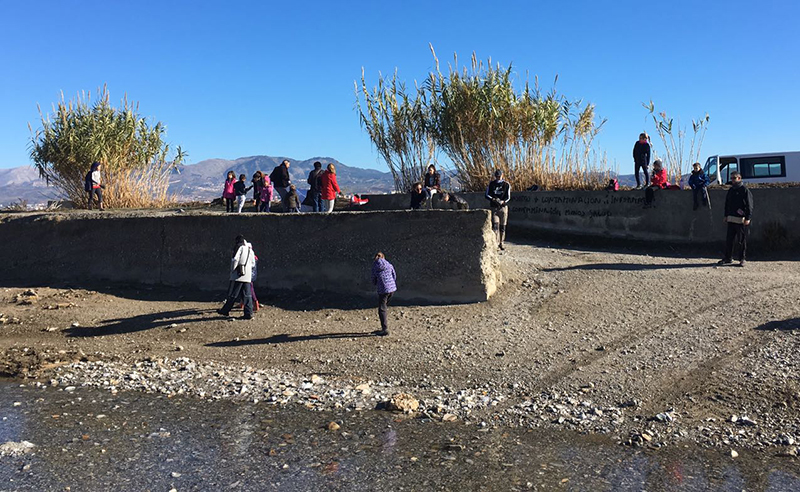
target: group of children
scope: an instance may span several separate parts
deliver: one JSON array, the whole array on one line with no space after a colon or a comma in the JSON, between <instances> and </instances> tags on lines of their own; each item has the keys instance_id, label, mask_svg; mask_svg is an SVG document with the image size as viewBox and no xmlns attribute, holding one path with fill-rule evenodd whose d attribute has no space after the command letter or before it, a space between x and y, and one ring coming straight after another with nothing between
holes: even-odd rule
<instances>
[{"instance_id":1,"label":"group of children","mask_svg":"<svg viewBox=\"0 0 800 492\"><path fill-rule=\"evenodd\" d=\"M710 182L703 170L700 163L693 163L693 169L688 181L688 183L693 192L693 210L697 210L702 205L710 209L711 205L707 188ZM655 190L662 189L680 189L679 184L670 184L665 169L664 171L661 159L656 159L653 164L653 172L650 178L650 182L645 191L645 201L644 208L648 208L655 207Z\"/></svg>"},{"instance_id":2,"label":"group of children","mask_svg":"<svg viewBox=\"0 0 800 492\"><path fill-rule=\"evenodd\" d=\"M253 192L253 203L256 212L269 212L269 208L275 194L275 189L269 177L260 171L256 171L248 187L245 174L240 174L237 181L234 171L229 171L225 182L222 196L226 205L226 212L230 213L234 212L241 213L247 201L247 194L252 188ZM299 195L294 185L289 185L287 194L282 200L285 210L292 212L299 212L301 207Z\"/></svg>"}]
</instances>

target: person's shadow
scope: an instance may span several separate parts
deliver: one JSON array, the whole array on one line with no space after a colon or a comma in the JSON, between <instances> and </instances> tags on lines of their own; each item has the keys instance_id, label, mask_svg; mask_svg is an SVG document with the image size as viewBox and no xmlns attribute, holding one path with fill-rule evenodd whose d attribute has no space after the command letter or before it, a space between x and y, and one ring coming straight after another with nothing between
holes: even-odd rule
<instances>
[{"instance_id":1,"label":"person's shadow","mask_svg":"<svg viewBox=\"0 0 800 492\"><path fill-rule=\"evenodd\" d=\"M783 331L800 330L800 317L790 319L770 321L755 328L755 330L766 331Z\"/></svg>"},{"instance_id":2,"label":"person's shadow","mask_svg":"<svg viewBox=\"0 0 800 492\"><path fill-rule=\"evenodd\" d=\"M378 336L375 332L355 332L353 333L337 333L293 336L288 334L281 334L272 336L267 338L240 340L233 340L206 344L207 347L232 347L252 345L273 344L279 344L315 340L354 338L358 338Z\"/></svg>"},{"instance_id":3,"label":"person's shadow","mask_svg":"<svg viewBox=\"0 0 800 492\"><path fill-rule=\"evenodd\" d=\"M195 322L200 320L187 317L205 314L210 310L186 309L182 310L145 314L128 318L120 318L102 321L101 326L91 327L71 327L64 331L68 337L91 337L131 333L162 327L170 327L174 324L178 325Z\"/></svg>"}]
</instances>

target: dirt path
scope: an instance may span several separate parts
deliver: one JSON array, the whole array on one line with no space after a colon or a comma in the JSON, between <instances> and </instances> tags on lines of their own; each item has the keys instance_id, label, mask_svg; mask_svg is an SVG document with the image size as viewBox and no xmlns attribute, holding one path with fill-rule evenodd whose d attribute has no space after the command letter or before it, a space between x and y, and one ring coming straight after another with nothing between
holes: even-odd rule
<instances>
[{"instance_id":1,"label":"dirt path","mask_svg":"<svg viewBox=\"0 0 800 492\"><path fill-rule=\"evenodd\" d=\"M540 247L518 243L501 256L506 284L489 303L451 306L392 306L390 338L369 336L377 323L376 309L340 299L261 294L266 305L252 322L224 320L213 313L221 299L201 293L98 286L97 290L36 288L36 296L24 296L25 286L1 289L4 325L0 325L1 372L18 375L39 375L41 370L82 358L132 362L150 357L173 357L359 381L381 381L423 395L452 395L461 389L504 395L473 415L499 424L564 427L589 432L613 432L624 442L641 443L690 439L707 445L790 446L800 437L800 306L800 261L751 262L746 268L711 266L717 260Z\"/></svg>"}]
</instances>

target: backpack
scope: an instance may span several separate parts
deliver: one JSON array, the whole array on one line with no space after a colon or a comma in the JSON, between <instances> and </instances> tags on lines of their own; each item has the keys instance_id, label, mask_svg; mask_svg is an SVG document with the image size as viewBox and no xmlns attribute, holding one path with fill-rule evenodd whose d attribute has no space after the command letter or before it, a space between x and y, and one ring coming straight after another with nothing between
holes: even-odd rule
<instances>
[{"instance_id":1,"label":"backpack","mask_svg":"<svg viewBox=\"0 0 800 492\"><path fill-rule=\"evenodd\" d=\"M93 174L90 170L85 177L85 191L87 192L91 192L93 188L93 183L91 175Z\"/></svg>"}]
</instances>

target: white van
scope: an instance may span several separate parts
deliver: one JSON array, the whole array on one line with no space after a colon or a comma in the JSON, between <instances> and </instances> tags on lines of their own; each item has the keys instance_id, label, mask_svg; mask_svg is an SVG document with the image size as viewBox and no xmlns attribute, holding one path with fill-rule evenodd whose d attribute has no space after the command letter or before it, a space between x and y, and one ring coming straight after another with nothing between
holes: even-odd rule
<instances>
[{"instance_id":1,"label":"white van","mask_svg":"<svg viewBox=\"0 0 800 492\"><path fill-rule=\"evenodd\" d=\"M800 182L800 151L784 152L732 155L717 155L708 157L703 169L711 184L726 184L730 182L729 176L731 172L737 171L741 173L743 182L759 183Z\"/></svg>"}]
</instances>

